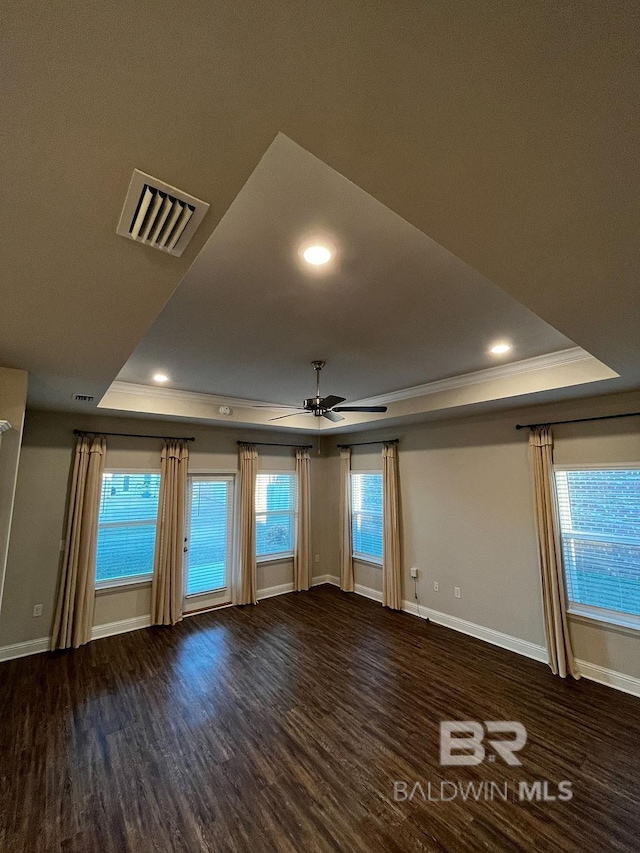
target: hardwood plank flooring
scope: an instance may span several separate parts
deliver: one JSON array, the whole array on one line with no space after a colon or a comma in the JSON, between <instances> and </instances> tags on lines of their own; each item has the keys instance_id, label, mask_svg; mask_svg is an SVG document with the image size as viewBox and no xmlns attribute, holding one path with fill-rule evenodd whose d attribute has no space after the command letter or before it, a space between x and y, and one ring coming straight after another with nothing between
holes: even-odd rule
<instances>
[{"instance_id":1,"label":"hardwood plank flooring","mask_svg":"<svg viewBox=\"0 0 640 853\"><path fill-rule=\"evenodd\" d=\"M192 617L171 629L154 628L96 641L77 651L38 656L0 664L0 849L5 853L199 853L267 853L370 853L512 851L640 851L640 700L589 682L565 682L552 676L546 666L332 588L321 588L270 599L256 607L232 608ZM470 767L439 766L439 725L442 720L504 720L520 721L529 732L520 767L497 760ZM514 784L548 779L553 794L560 780L572 781L572 801L541 802L462 799L459 793L448 802L423 801L417 788L413 800L395 801L393 782L432 784L432 797L439 796L439 782Z\"/></svg>"}]
</instances>

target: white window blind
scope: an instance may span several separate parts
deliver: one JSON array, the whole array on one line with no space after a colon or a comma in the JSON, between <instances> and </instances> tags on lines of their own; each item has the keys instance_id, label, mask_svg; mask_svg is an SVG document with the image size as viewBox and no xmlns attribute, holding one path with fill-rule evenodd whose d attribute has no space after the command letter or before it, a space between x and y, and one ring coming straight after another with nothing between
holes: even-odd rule
<instances>
[{"instance_id":1,"label":"white window blind","mask_svg":"<svg viewBox=\"0 0 640 853\"><path fill-rule=\"evenodd\" d=\"M362 558L378 563L382 563L383 551L383 508L382 473L374 472L351 472L352 519L352 542L353 556Z\"/></svg>"},{"instance_id":2,"label":"white window blind","mask_svg":"<svg viewBox=\"0 0 640 853\"><path fill-rule=\"evenodd\" d=\"M296 473L270 473L262 472L257 475L255 500L256 504L256 557L261 558L271 558L279 556L292 556L295 548L296 482Z\"/></svg>"},{"instance_id":3,"label":"white window blind","mask_svg":"<svg viewBox=\"0 0 640 853\"><path fill-rule=\"evenodd\" d=\"M160 473L130 472L107 472L103 474L98 526L96 569L96 581L99 586L117 585L128 580L135 581L152 575L153 569L160 480Z\"/></svg>"},{"instance_id":4,"label":"white window blind","mask_svg":"<svg viewBox=\"0 0 640 853\"><path fill-rule=\"evenodd\" d=\"M556 468L555 472L565 574L570 609L581 612L581 607L594 608L601 611L640 616L640 468L564 469Z\"/></svg>"},{"instance_id":5,"label":"white window blind","mask_svg":"<svg viewBox=\"0 0 640 853\"><path fill-rule=\"evenodd\" d=\"M227 586L229 573L232 501L232 481L230 477L190 477L189 508L187 535L186 586L186 595L197 595L223 589Z\"/></svg>"}]
</instances>

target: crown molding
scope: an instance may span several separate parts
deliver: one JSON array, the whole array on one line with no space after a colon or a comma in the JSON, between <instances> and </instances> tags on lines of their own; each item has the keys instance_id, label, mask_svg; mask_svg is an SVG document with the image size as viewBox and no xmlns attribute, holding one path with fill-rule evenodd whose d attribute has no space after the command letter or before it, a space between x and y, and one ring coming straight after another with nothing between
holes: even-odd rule
<instances>
[{"instance_id":1,"label":"crown molding","mask_svg":"<svg viewBox=\"0 0 640 853\"><path fill-rule=\"evenodd\" d=\"M507 378L515 376L589 360L596 360L589 353L579 347L572 348L485 369L407 388L392 392L354 401L349 405L381 405L429 395Z\"/></svg>"},{"instance_id":2,"label":"crown molding","mask_svg":"<svg viewBox=\"0 0 640 853\"><path fill-rule=\"evenodd\" d=\"M596 358L579 346L567 349L451 377L363 399L350 401L350 405L386 405L454 390L552 369L556 369L583 362L590 362L603 367ZM283 404L196 392L124 382L115 380L107 392L130 394L140 398L205 405L215 407L223 405L238 409L260 406L265 411L283 409ZM319 431L333 431L337 427L318 423Z\"/></svg>"}]
</instances>

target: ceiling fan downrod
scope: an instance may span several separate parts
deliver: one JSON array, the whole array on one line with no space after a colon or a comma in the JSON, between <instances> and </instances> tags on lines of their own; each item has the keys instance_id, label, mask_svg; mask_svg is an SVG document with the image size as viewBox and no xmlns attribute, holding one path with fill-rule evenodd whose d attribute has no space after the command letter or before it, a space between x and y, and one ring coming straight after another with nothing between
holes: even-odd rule
<instances>
[{"instance_id":1,"label":"ceiling fan downrod","mask_svg":"<svg viewBox=\"0 0 640 853\"><path fill-rule=\"evenodd\" d=\"M322 413L319 409L321 400L320 393L320 373L326 363L324 360L315 360L311 362L316 374L316 394L315 403L318 410L313 413L319 417ZM307 405L309 401L305 401L305 408Z\"/></svg>"}]
</instances>

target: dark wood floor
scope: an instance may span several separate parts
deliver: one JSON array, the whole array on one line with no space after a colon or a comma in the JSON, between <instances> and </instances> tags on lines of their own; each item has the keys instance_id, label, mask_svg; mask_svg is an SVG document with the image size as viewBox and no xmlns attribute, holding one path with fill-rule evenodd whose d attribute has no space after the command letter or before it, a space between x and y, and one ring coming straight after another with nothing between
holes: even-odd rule
<instances>
[{"instance_id":1,"label":"dark wood floor","mask_svg":"<svg viewBox=\"0 0 640 853\"><path fill-rule=\"evenodd\" d=\"M144 630L99 641L73 652L37 656L0 665L0 849L5 853L165 853L179 851L311 853L315 851L527 851L636 851L640 849L640 700L588 682L562 682L544 666L404 614L392 613L367 600L325 587L268 600L253 608L233 608L189 618L174 628ZM514 719L526 725L530 737L519 768L496 762L465 768L439 766L439 721ZM393 781L432 783L435 797L440 781L535 781L572 781L574 796L571 802L393 801Z\"/></svg>"}]
</instances>

